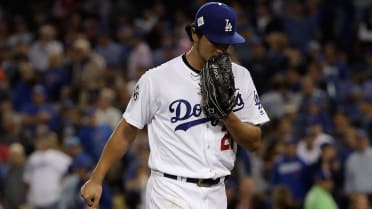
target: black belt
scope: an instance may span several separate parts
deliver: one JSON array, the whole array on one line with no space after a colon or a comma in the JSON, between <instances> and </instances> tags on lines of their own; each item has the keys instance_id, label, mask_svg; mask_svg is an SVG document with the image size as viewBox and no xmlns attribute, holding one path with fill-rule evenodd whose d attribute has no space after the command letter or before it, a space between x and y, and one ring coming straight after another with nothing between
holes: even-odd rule
<instances>
[{"instance_id":1,"label":"black belt","mask_svg":"<svg viewBox=\"0 0 372 209\"><path fill-rule=\"evenodd\" d=\"M185 179L186 182L192 183L196 183L198 186L203 187L209 187L217 184L220 183L221 179L226 178L224 177L219 178L215 179L210 178L208 179L201 179L193 178L179 177L175 175L164 173L163 172L163 176L169 178L176 180L179 180L179 178Z\"/></svg>"}]
</instances>

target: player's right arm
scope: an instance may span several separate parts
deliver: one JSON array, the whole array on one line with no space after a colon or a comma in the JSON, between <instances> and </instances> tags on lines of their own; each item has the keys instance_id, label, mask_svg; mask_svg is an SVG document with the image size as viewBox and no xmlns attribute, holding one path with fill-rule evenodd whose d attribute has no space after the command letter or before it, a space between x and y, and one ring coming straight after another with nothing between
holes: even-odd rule
<instances>
[{"instance_id":1,"label":"player's right arm","mask_svg":"<svg viewBox=\"0 0 372 209\"><path fill-rule=\"evenodd\" d=\"M113 163L121 159L128 149L129 146L134 140L139 129L135 127L126 122L123 118L119 123L110 137L104 148L100 158L96 166L87 182L82 186L81 191L81 195L88 206L94 208L98 208L99 202L102 192L102 183L108 171L111 167Z\"/></svg>"}]
</instances>

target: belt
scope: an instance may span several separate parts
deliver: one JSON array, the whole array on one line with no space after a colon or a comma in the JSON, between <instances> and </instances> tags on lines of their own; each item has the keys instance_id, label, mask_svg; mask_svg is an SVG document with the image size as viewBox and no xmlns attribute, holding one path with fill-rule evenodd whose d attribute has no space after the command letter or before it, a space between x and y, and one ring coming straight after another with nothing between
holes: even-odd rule
<instances>
[{"instance_id":1,"label":"belt","mask_svg":"<svg viewBox=\"0 0 372 209\"><path fill-rule=\"evenodd\" d=\"M200 187L209 187L217 184L226 179L226 177L222 177L214 179L210 178L208 179L204 179L190 178L182 177L166 173L163 173L163 176L171 179L183 181L191 183L195 183L196 184Z\"/></svg>"}]
</instances>

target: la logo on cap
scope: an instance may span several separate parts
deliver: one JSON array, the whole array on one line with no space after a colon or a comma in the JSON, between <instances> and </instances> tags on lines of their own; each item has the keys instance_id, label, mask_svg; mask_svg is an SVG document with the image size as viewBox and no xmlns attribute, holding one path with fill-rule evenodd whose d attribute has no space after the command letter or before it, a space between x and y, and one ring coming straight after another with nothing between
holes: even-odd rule
<instances>
[{"instance_id":1,"label":"la logo on cap","mask_svg":"<svg viewBox=\"0 0 372 209\"><path fill-rule=\"evenodd\" d=\"M232 30L232 25L229 19L225 19L226 22L225 27L225 32L231 32Z\"/></svg>"}]
</instances>

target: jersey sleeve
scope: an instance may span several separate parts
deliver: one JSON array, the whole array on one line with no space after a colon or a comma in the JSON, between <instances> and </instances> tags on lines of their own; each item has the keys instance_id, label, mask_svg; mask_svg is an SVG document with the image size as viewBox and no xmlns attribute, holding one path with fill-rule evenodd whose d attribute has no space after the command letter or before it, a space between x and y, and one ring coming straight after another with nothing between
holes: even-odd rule
<instances>
[{"instance_id":1,"label":"jersey sleeve","mask_svg":"<svg viewBox=\"0 0 372 209\"><path fill-rule=\"evenodd\" d=\"M130 124L140 129L142 129L145 125L149 123L155 112L157 108L154 92L156 90L152 86L150 78L150 72L146 72L139 80L136 85L133 91L131 98L125 111L123 114L123 118Z\"/></svg>"},{"instance_id":2,"label":"jersey sleeve","mask_svg":"<svg viewBox=\"0 0 372 209\"><path fill-rule=\"evenodd\" d=\"M244 79L244 80L245 81L241 82L246 90L240 91L239 90L237 106L242 106L243 110L238 112L237 113L241 119L242 121L251 123L256 125L260 124L264 124L270 120L262 104L261 103L260 98L257 91L251 76L248 70L246 70L244 74L240 77Z\"/></svg>"}]
</instances>

